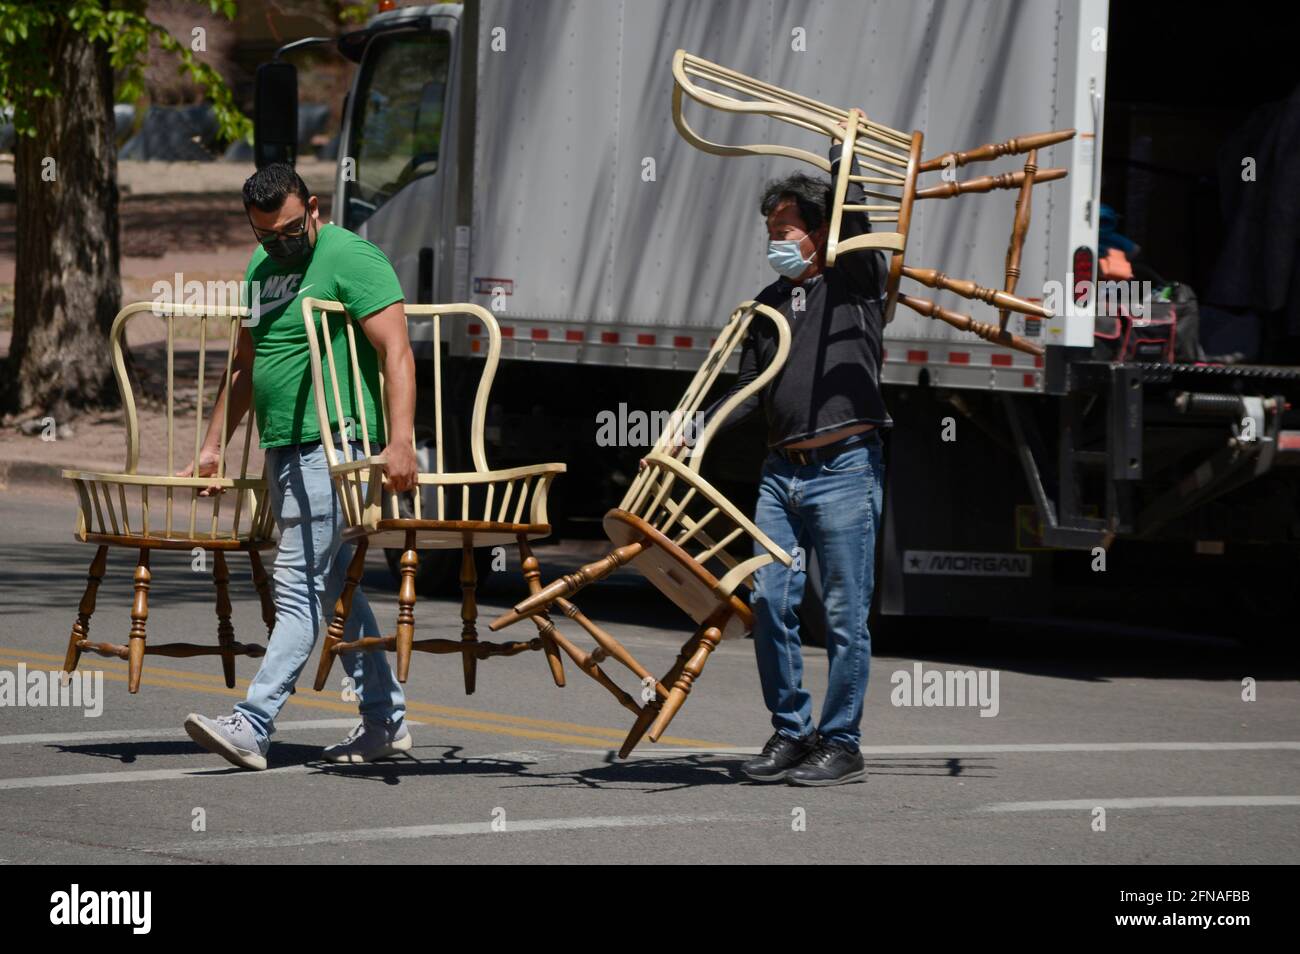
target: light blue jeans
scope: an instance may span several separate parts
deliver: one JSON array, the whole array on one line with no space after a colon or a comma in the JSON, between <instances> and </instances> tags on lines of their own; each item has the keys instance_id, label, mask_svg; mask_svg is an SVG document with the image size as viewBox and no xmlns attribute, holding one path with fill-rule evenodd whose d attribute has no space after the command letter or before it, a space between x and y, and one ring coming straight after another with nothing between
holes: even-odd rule
<instances>
[{"instance_id":1,"label":"light blue jeans","mask_svg":"<svg viewBox=\"0 0 1300 954\"><path fill-rule=\"evenodd\" d=\"M342 542L344 519L330 476L323 446L319 443L268 448L265 469L271 503L280 536L273 574L276 621L265 655L245 699L234 707L243 713L264 741L274 733L274 721L293 690L320 632L327 627L353 555L353 546ZM365 720L399 726L405 716L405 698L383 651L344 654L340 658L358 697L360 713ZM380 635L379 627L363 592L356 588L344 637L348 642L361 635Z\"/></svg>"},{"instance_id":2,"label":"light blue jeans","mask_svg":"<svg viewBox=\"0 0 1300 954\"><path fill-rule=\"evenodd\" d=\"M825 738L857 747L871 660L868 616L873 592L875 541L882 510L883 461L880 437L873 431L863 435L866 442L845 450L829 460L800 466L770 453L763 466L755 518L756 525L776 543L796 557L792 568L775 561L756 571L750 601L755 614L754 643L763 696L775 729L789 738L803 738L813 731L811 695L802 687L803 666L798 614L805 592L809 554L815 551L821 576L826 620L829 679L818 731Z\"/></svg>"}]
</instances>

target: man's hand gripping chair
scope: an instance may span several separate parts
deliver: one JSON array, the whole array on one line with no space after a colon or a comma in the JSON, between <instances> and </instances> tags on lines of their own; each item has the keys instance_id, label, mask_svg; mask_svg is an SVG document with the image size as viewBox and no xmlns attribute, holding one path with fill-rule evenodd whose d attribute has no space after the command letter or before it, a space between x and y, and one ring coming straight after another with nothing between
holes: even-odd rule
<instances>
[{"instance_id":1,"label":"man's hand gripping chair","mask_svg":"<svg viewBox=\"0 0 1300 954\"><path fill-rule=\"evenodd\" d=\"M359 419L345 424L348 439L335 446L329 410L332 402L335 422L346 422L340 388L356 387L361 375L357 354L357 322L338 304L308 297L302 302L311 358L316 411L331 474L345 517L344 539L356 545L332 616L313 686L322 691L334 659L340 652L395 651L398 681L406 682L412 651L461 654L466 694L475 692L478 660L533 650L544 650L555 685L565 685L560 650L566 642L539 624L539 635L529 641L499 643L478 639L474 549L514 544L518 547L523 575L530 589L540 589L540 572L528 542L551 535L546 506L550 484L566 465L549 463L498 470L489 469L484 448L484 423L501 347L500 329L492 313L475 304L405 305L407 318L431 321L433 342L441 342L444 317L480 324L487 331L488 347L474 400L469 433L473 471L444 471L442 367L439 348L432 349L435 402L435 471L421 473L406 517L397 494L384 485L384 456L371 446L371 435L379 433L365 413L364 401L352 401ZM424 549L461 550L462 630L460 641L438 638L414 639L418 551ZM388 636L365 636L348 643L342 638L370 545L402 549L396 632ZM433 487L436 504L432 513L425 512L424 487ZM388 418L381 374L378 384L385 435ZM355 455L350 443L360 437L362 455Z\"/></svg>"},{"instance_id":2,"label":"man's hand gripping chair","mask_svg":"<svg viewBox=\"0 0 1300 954\"><path fill-rule=\"evenodd\" d=\"M74 672L84 651L127 660L129 692L138 693L145 654L178 657L221 655L226 687L235 686L235 656L264 656L265 646L236 642L230 617L228 553L247 553L268 637L276 620L270 585L260 554L273 546L273 518L263 477L249 475L249 451L254 441L252 413L247 414L237 475L227 472L227 434L238 435L238 421L230 421L223 401L221 456L215 476L174 477L178 462L190 461L192 474L198 475L208 393L224 378L224 393L229 394L241 319L249 315L246 309L137 302L122 308L110 329L109 350L126 424L126 463L122 472L62 471L75 486L79 499L76 538L97 547L66 650L64 672ZM217 619L217 644L147 643L146 634L152 578L151 555L156 551L182 551L188 560L199 549L205 567L210 561ZM137 551L130 630L126 644L91 641L90 626L110 547ZM160 344L145 344L134 351L129 372L126 342L128 328L160 322L166 327ZM161 403L166 407L164 439L142 427L138 409ZM222 492L201 498L200 491L215 485Z\"/></svg>"}]
</instances>

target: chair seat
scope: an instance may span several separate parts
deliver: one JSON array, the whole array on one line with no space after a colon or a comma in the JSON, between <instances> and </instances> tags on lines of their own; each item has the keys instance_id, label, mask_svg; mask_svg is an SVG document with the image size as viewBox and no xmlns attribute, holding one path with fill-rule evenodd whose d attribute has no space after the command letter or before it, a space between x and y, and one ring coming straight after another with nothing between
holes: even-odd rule
<instances>
[{"instance_id":1,"label":"chair seat","mask_svg":"<svg viewBox=\"0 0 1300 954\"><path fill-rule=\"evenodd\" d=\"M374 529L358 526L345 529L343 536L348 542L365 536L373 546L404 550L407 531L414 531L416 535L415 549L461 549L468 544L474 547L484 547L516 544L521 535L530 540L548 537L552 531L550 524L534 524L493 521L390 518L379 520Z\"/></svg>"},{"instance_id":2,"label":"chair seat","mask_svg":"<svg viewBox=\"0 0 1300 954\"><path fill-rule=\"evenodd\" d=\"M606 513L603 523L607 536L617 547L641 540L649 546L629 563L696 623L702 623L728 603L733 611L721 632L724 639L742 637L753 628L753 614L747 604L736 595L722 592L719 581L713 574L667 537L641 518L616 507Z\"/></svg>"},{"instance_id":3,"label":"chair seat","mask_svg":"<svg viewBox=\"0 0 1300 954\"><path fill-rule=\"evenodd\" d=\"M262 478L180 478L151 474L63 470L62 476L75 484L81 499L81 521L74 536L82 542L139 549L188 550L199 547L209 550L238 551L267 550L276 545L269 513L265 512L267 485ZM195 491L214 484L223 487L222 493L212 497L194 497ZM168 524L169 495L171 518Z\"/></svg>"},{"instance_id":4,"label":"chair seat","mask_svg":"<svg viewBox=\"0 0 1300 954\"><path fill-rule=\"evenodd\" d=\"M278 544L274 538L222 537L210 538L197 531L193 536L188 534L168 537L155 534L117 534L94 532L73 535L78 541L99 545L118 546L136 549L179 550L188 551L198 547L203 549L239 552L270 550Z\"/></svg>"},{"instance_id":5,"label":"chair seat","mask_svg":"<svg viewBox=\"0 0 1300 954\"><path fill-rule=\"evenodd\" d=\"M163 475L116 472L95 472L66 469L62 471L62 478L70 480L112 484L127 487L147 487L164 491L170 489L177 493L187 492L191 486L221 485L228 489L264 490L266 486L265 479L258 477L223 477L188 478L168 477Z\"/></svg>"}]
</instances>

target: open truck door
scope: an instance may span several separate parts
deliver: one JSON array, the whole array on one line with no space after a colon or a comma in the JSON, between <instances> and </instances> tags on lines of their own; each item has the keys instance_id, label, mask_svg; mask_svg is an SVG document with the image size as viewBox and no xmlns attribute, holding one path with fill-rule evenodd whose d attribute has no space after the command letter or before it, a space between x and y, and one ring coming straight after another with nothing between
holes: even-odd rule
<instances>
[{"instance_id":1,"label":"open truck door","mask_svg":"<svg viewBox=\"0 0 1300 954\"><path fill-rule=\"evenodd\" d=\"M384 248L398 274L409 301L427 303L450 295L450 289L442 287L441 264L450 261L451 245L447 237L455 235L455 124L450 122L457 19L425 15L413 26L375 32L360 52L359 72L345 113L340 142L340 163L335 195L335 222Z\"/></svg>"},{"instance_id":2,"label":"open truck door","mask_svg":"<svg viewBox=\"0 0 1300 954\"><path fill-rule=\"evenodd\" d=\"M269 164L281 162L293 165L297 157L298 97L297 71L293 64L278 58L257 67L255 81L254 136L254 161L258 170Z\"/></svg>"}]
</instances>

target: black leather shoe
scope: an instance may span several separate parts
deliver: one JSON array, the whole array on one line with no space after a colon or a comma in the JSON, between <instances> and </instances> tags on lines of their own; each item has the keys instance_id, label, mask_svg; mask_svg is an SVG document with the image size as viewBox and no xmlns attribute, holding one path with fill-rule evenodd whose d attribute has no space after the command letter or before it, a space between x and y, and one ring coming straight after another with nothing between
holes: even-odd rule
<instances>
[{"instance_id":1,"label":"black leather shoe","mask_svg":"<svg viewBox=\"0 0 1300 954\"><path fill-rule=\"evenodd\" d=\"M756 781L778 781L786 778L787 772L817 748L818 735L815 731L802 740L794 740L776 731L765 745L761 755L742 764L740 768L743 774Z\"/></svg>"},{"instance_id":2,"label":"black leather shoe","mask_svg":"<svg viewBox=\"0 0 1300 954\"><path fill-rule=\"evenodd\" d=\"M786 780L793 785L816 786L836 785L858 780L865 780L867 774L861 752L858 748L838 742L823 739L809 755L786 773Z\"/></svg>"}]
</instances>

